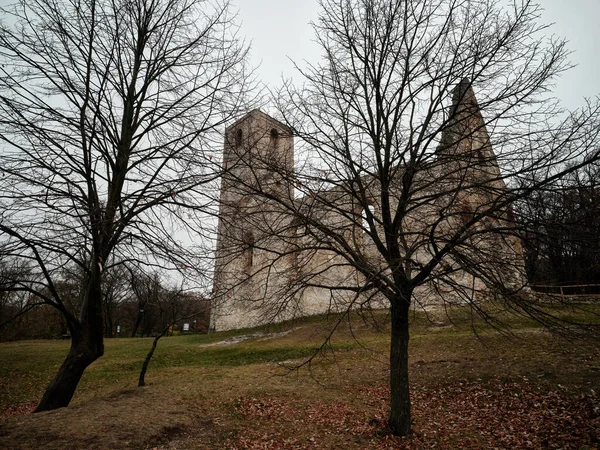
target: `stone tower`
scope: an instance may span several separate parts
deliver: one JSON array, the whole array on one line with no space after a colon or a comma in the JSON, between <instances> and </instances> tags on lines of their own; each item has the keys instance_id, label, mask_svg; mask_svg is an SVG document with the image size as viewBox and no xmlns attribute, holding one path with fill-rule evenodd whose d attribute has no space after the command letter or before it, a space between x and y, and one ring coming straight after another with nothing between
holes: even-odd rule
<instances>
[{"instance_id":1,"label":"stone tower","mask_svg":"<svg viewBox=\"0 0 600 450\"><path fill-rule=\"evenodd\" d=\"M288 127L257 109L250 112L226 129L223 162L226 172L222 179L213 295L214 303L211 316L211 329L218 330L237 328L263 322L270 298L283 287L273 273L289 269L286 253L290 244L284 237L290 232L289 217L280 205L293 200L294 191L291 183L285 180L293 178L294 164L293 136ZM262 195L254 195L260 191Z\"/></svg>"}]
</instances>

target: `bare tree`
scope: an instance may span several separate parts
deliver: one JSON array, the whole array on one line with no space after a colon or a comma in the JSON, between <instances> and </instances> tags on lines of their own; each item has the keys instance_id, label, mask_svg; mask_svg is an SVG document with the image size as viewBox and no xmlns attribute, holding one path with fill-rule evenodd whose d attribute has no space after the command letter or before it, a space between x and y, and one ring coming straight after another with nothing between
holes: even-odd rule
<instances>
[{"instance_id":1,"label":"bare tree","mask_svg":"<svg viewBox=\"0 0 600 450\"><path fill-rule=\"evenodd\" d=\"M135 337L141 325L142 326L141 337L145 334L149 336L153 327L153 323L150 320L149 308L151 304L157 305L161 296L165 290L162 284L159 274L155 272L151 274L137 273L132 271L130 275L130 286L137 305L137 312L134 323L132 325L131 337Z\"/></svg>"},{"instance_id":2,"label":"bare tree","mask_svg":"<svg viewBox=\"0 0 600 450\"><path fill-rule=\"evenodd\" d=\"M599 157L598 105L589 104L579 112L566 114L548 94L554 80L569 67L565 42L545 36L546 26L537 24L541 8L528 0L516 0L505 10L486 0L320 0L322 11L314 29L324 55L323 63L301 71L306 83L299 91L290 86L278 95L283 124L262 125L257 114L231 126L226 144L226 156L234 169L225 176L219 245L231 248L218 259L215 295L226 305L234 304L269 312L269 317L280 320L298 312L310 312L316 298L330 310L342 313L371 305L390 307L391 319L389 426L394 434L408 435L411 423L408 362L410 308L432 302L467 304L485 319L495 324L494 307L499 303L558 327L561 323L520 292L526 282L520 244L512 211L512 204ZM298 137L300 145L278 143L281 132ZM231 270L248 275L223 285Z\"/></svg>"},{"instance_id":3,"label":"bare tree","mask_svg":"<svg viewBox=\"0 0 600 450\"><path fill-rule=\"evenodd\" d=\"M43 305L43 302L23 289L23 282L31 277L31 269L25 262L25 264L12 258L7 258L3 254L0 258L0 339L5 340L17 339L30 336L22 326L19 326L22 319L27 318L28 313L37 307ZM40 330L34 330L38 334Z\"/></svg>"},{"instance_id":4,"label":"bare tree","mask_svg":"<svg viewBox=\"0 0 600 450\"><path fill-rule=\"evenodd\" d=\"M599 164L592 164L553 183L525 198L517 204L518 219L524 229L524 252L528 277L532 283L570 285L600 283L600 188L598 184ZM584 290L590 293L597 292L599 287L589 286Z\"/></svg>"},{"instance_id":5,"label":"bare tree","mask_svg":"<svg viewBox=\"0 0 600 450\"><path fill-rule=\"evenodd\" d=\"M103 280L103 300L105 324L104 336L110 338L114 337L115 333L115 311L131 298L131 289L127 282L127 274L125 269L120 266L116 266L112 270L107 272Z\"/></svg>"},{"instance_id":6,"label":"bare tree","mask_svg":"<svg viewBox=\"0 0 600 450\"><path fill-rule=\"evenodd\" d=\"M160 320L158 329L153 332L154 339L151 348L144 359L138 380L138 387L145 387L145 377L150 362L157 347L159 340L177 325L183 325L184 321L196 320L201 317L209 314L210 302L202 301L189 294L184 292L180 289L168 288L164 288L162 294L155 297L156 298L146 306L158 309L160 313Z\"/></svg>"},{"instance_id":7,"label":"bare tree","mask_svg":"<svg viewBox=\"0 0 600 450\"><path fill-rule=\"evenodd\" d=\"M222 124L236 115L251 87L244 66L247 49L239 39L226 2L191 0L24 0L2 10L5 20L0 29L0 140L4 143L0 157L0 243L11 256L36 265L39 276L21 286L64 314L72 340L70 351L35 411L41 411L67 406L85 369L104 353L103 334L102 280L106 270L117 264L146 265L181 271L200 283L203 275L202 260L207 251L184 245L190 232L197 243L204 243L212 231L204 219L211 213L213 183L220 170L214 152L214 138ZM83 274L80 311L70 311L56 286L56 278L64 267L77 266Z\"/></svg>"}]
</instances>

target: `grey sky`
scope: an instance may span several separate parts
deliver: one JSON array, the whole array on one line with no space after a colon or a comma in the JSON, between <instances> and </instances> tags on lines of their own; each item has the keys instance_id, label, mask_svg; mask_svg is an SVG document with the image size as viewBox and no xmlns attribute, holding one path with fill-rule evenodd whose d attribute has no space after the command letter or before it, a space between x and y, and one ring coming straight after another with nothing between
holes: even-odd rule
<instances>
[{"instance_id":1,"label":"grey sky","mask_svg":"<svg viewBox=\"0 0 600 450\"><path fill-rule=\"evenodd\" d=\"M290 59L301 64L303 60L317 62L320 55L320 48L313 42L314 36L309 21L318 19L319 7L316 0L232 0L234 9L238 10L238 21L241 25L241 33L252 45L252 63L259 66L258 73L260 80L271 87L277 87L281 82L281 76L292 77L297 81L301 81ZM542 18L544 22L556 24L550 29L554 34L565 37L569 40L569 47L573 52L570 60L578 66L566 73L558 83L555 90L556 94L568 108L575 108L583 104L583 97L590 97L600 94L600 4L600 0L539 0L545 10ZM0 0L0 6L6 6L14 0ZM508 5L509 0L500 0Z\"/></svg>"},{"instance_id":2,"label":"grey sky","mask_svg":"<svg viewBox=\"0 0 600 450\"><path fill-rule=\"evenodd\" d=\"M259 78L271 87L275 87L280 84L282 75L286 77L293 77L295 81L301 81L288 58L301 63L303 59L314 63L319 60L320 51L314 42L313 32L308 23L312 20L316 20L319 12L318 0L234 0L234 7L238 7L242 33L252 44L252 62L256 65L260 64L258 71ZM590 97L600 94L600 27L598 23L600 16L600 0L540 0L544 10L542 21L548 23L555 23L550 32L569 39L569 49L574 52L571 56L571 61L578 66L565 74L557 84L555 92L567 108L575 108L583 104L583 97Z\"/></svg>"}]
</instances>

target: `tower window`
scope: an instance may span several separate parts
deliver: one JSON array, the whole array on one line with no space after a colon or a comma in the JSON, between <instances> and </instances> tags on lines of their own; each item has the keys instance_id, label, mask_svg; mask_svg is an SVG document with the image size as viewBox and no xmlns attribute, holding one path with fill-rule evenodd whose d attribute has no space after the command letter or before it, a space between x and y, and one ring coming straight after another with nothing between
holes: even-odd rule
<instances>
[{"instance_id":1,"label":"tower window","mask_svg":"<svg viewBox=\"0 0 600 450\"><path fill-rule=\"evenodd\" d=\"M270 144L272 148L277 148L279 143L279 133L274 127L270 132Z\"/></svg>"},{"instance_id":2,"label":"tower window","mask_svg":"<svg viewBox=\"0 0 600 450\"><path fill-rule=\"evenodd\" d=\"M236 131L235 140L235 148L239 148L242 144L243 133L241 129L239 129Z\"/></svg>"},{"instance_id":3,"label":"tower window","mask_svg":"<svg viewBox=\"0 0 600 450\"><path fill-rule=\"evenodd\" d=\"M289 261L291 269L290 274L290 279L295 280L298 274L299 270L299 252L301 240L302 238L300 234L302 228L302 224L300 220L296 218L291 222L290 227L290 236L288 244L289 252Z\"/></svg>"},{"instance_id":4,"label":"tower window","mask_svg":"<svg viewBox=\"0 0 600 450\"><path fill-rule=\"evenodd\" d=\"M474 146L473 138L472 136L467 138L466 143L466 152L472 152L474 151L479 161L482 162L485 160L485 156L480 145L478 145Z\"/></svg>"},{"instance_id":5,"label":"tower window","mask_svg":"<svg viewBox=\"0 0 600 450\"><path fill-rule=\"evenodd\" d=\"M254 262L254 248L255 242L253 233L250 231L243 233L243 242L244 246L243 257L243 270L246 275L251 275Z\"/></svg>"}]
</instances>

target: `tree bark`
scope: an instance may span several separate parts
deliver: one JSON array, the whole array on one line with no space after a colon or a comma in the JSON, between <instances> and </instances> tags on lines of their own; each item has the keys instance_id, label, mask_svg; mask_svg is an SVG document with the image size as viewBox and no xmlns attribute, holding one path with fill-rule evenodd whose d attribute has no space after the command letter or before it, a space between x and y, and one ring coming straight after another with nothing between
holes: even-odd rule
<instances>
[{"instance_id":1,"label":"tree bark","mask_svg":"<svg viewBox=\"0 0 600 450\"><path fill-rule=\"evenodd\" d=\"M145 384L145 375L150 361L157 346L158 340L164 335L164 331L156 336L153 341L152 347L144 360L142 368L140 372L138 383L138 387L143 387Z\"/></svg>"},{"instance_id":2,"label":"tree bark","mask_svg":"<svg viewBox=\"0 0 600 450\"><path fill-rule=\"evenodd\" d=\"M46 390L39 404L34 412L46 411L68 406L72 398L80 380L86 368L100 356L80 337L72 336L72 342L70 350L66 358L52 382Z\"/></svg>"},{"instance_id":3,"label":"tree bark","mask_svg":"<svg viewBox=\"0 0 600 450\"><path fill-rule=\"evenodd\" d=\"M69 324L71 335L71 346L68 354L55 377L45 392L39 404L34 412L46 411L68 406L72 398L85 369L104 353L101 283L101 273L96 266L92 264L92 270L87 281L87 287L79 320L72 318Z\"/></svg>"},{"instance_id":4,"label":"tree bark","mask_svg":"<svg viewBox=\"0 0 600 450\"><path fill-rule=\"evenodd\" d=\"M408 356L409 332L409 323L410 293L407 293L406 297L393 302L391 308L391 334L390 357L390 410L388 423L391 430L394 435L407 436L411 430L411 409L409 387Z\"/></svg>"},{"instance_id":5,"label":"tree bark","mask_svg":"<svg viewBox=\"0 0 600 450\"><path fill-rule=\"evenodd\" d=\"M138 329L141 323L142 317L142 313L141 313L138 311L135 322L132 329L131 336L132 338L136 336Z\"/></svg>"}]
</instances>

